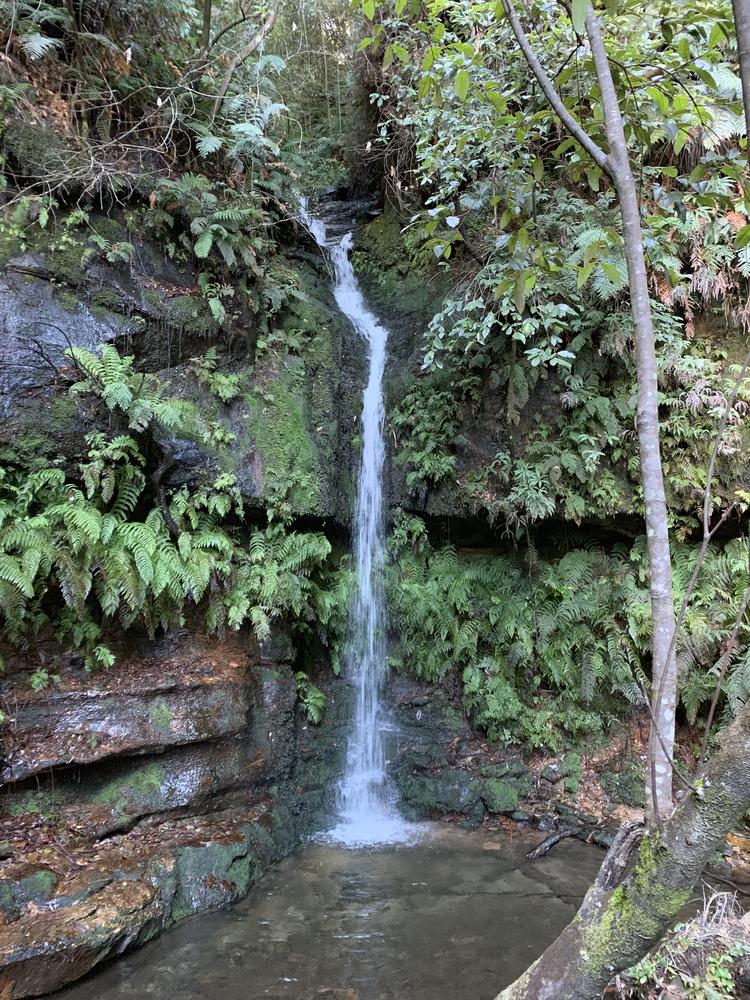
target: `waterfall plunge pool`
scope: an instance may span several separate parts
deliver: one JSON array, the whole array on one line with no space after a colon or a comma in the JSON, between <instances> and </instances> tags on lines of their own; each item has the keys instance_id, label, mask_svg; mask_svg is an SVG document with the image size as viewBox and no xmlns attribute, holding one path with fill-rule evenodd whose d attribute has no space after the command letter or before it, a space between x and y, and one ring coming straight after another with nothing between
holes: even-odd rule
<instances>
[{"instance_id":1,"label":"waterfall plunge pool","mask_svg":"<svg viewBox=\"0 0 750 1000\"><path fill-rule=\"evenodd\" d=\"M490 1000L537 957L572 917L601 863L603 852L574 840L563 841L547 856L532 864L523 857L540 835L467 832L446 825L433 826L413 845L350 850L335 844L312 842L278 864L241 902L226 910L189 919L157 940L95 972L80 983L56 995L62 1000L119 1000L150 997L159 1000L324 1000Z\"/></svg>"}]
</instances>

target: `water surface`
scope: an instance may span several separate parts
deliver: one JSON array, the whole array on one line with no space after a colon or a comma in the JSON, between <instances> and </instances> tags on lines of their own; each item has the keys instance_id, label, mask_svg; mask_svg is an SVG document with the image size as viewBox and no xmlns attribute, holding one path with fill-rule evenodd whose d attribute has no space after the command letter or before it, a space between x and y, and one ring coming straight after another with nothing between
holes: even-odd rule
<instances>
[{"instance_id":1,"label":"water surface","mask_svg":"<svg viewBox=\"0 0 750 1000\"><path fill-rule=\"evenodd\" d=\"M314 1000L490 1000L537 957L571 918L604 857L602 852L573 840L564 841L539 862L525 862L524 853L541 835L531 838L443 828L411 847L392 846L353 850L330 844L312 844L280 863L244 900L230 909L188 920L156 941L110 965L59 995L61 1000L116 1000L140 997L185 1000Z\"/></svg>"}]
</instances>

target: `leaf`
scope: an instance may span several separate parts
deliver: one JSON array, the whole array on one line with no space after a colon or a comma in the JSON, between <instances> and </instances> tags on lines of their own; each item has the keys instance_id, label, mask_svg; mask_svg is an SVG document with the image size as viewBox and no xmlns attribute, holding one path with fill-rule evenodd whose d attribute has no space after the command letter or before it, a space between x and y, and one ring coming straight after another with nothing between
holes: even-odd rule
<instances>
[{"instance_id":1,"label":"leaf","mask_svg":"<svg viewBox=\"0 0 750 1000\"><path fill-rule=\"evenodd\" d=\"M196 147L200 155L204 158L219 150L223 144L223 140L217 136L207 134L199 138L196 144Z\"/></svg>"},{"instance_id":2,"label":"leaf","mask_svg":"<svg viewBox=\"0 0 750 1000\"><path fill-rule=\"evenodd\" d=\"M744 248L750 242L750 224L747 224L739 230L736 237L735 244L737 250Z\"/></svg>"},{"instance_id":3,"label":"leaf","mask_svg":"<svg viewBox=\"0 0 750 1000\"><path fill-rule=\"evenodd\" d=\"M513 302L519 314L523 314L526 301L526 286L525 273L521 272L518 276L514 284L512 295Z\"/></svg>"},{"instance_id":4,"label":"leaf","mask_svg":"<svg viewBox=\"0 0 750 1000\"><path fill-rule=\"evenodd\" d=\"M404 65L408 64L410 60L409 53L405 47L397 43L393 43L392 48L394 54Z\"/></svg>"},{"instance_id":5,"label":"leaf","mask_svg":"<svg viewBox=\"0 0 750 1000\"><path fill-rule=\"evenodd\" d=\"M375 13L375 0L363 0L362 4L362 8L365 15L371 22L374 19Z\"/></svg>"},{"instance_id":6,"label":"leaf","mask_svg":"<svg viewBox=\"0 0 750 1000\"><path fill-rule=\"evenodd\" d=\"M447 225L451 228L457 228L460 224L460 217L453 215L446 217L445 221Z\"/></svg>"},{"instance_id":7,"label":"leaf","mask_svg":"<svg viewBox=\"0 0 750 1000\"><path fill-rule=\"evenodd\" d=\"M574 29L578 35L583 35L585 28L585 20L589 5L589 0L572 0L571 16Z\"/></svg>"},{"instance_id":8,"label":"leaf","mask_svg":"<svg viewBox=\"0 0 750 1000\"><path fill-rule=\"evenodd\" d=\"M196 241L194 245L194 252L196 257L203 259L207 257L211 249L213 242L213 235L211 229L206 229L201 234Z\"/></svg>"},{"instance_id":9,"label":"leaf","mask_svg":"<svg viewBox=\"0 0 750 1000\"><path fill-rule=\"evenodd\" d=\"M599 184L601 176L601 170L595 166L591 166L586 169L586 174L589 186L593 191L598 192L599 190Z\"/></svg>"},{"instance_id":10,"label":"leaf","mask_svg":"<svg viewBox=\"0 0 750 1000\"><path fill-rule=\"evenodd\" d=\"M587 282L593 271L597 261L591 261L583 267L579 268L577 272L577 287L580 288Z\"/></svg>"},{"instance_id":11,"label":"leaf","mask_svg":"<svg viewBox=\"0 0 750 1000\"><path fill-rule=\"evenodd\" d=\"M462 68L457 73L454 82L454 91L461 102L465 101L468 95L470 84L470 79L469 74L466 69Z\"/></svg>"}]
</instances>

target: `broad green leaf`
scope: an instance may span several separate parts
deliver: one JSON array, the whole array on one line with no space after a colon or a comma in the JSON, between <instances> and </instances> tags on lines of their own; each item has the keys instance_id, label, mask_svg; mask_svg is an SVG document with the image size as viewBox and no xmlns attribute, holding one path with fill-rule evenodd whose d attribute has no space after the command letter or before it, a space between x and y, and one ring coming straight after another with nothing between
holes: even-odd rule
<instances>
[{"instance_id":1,"label":"broad green leaf","mask_svg":"<svg viewBox=\"0 0 750 1000\"><path fill-rule=\"evenodd\" d=\"M369 20L373 20L375 15L375 0L362 0L362 8L365 15Z\"/></svg>"},{"instance_id":2,"label":"broad green leaf","mask_svg":"<svg viewBox=\"0 0 750 1000\"><path fill-rule=\"evenodd\" d=\"M750 224L747 224L738 231L736 238L735 245L738 250L743 248L750 243Z\"/></svg>"},{"instance_id":3,"label":"broad green leaf","mask_svg":"<svg viewBox=\"0 0 750 1000\"><path fill-rule=\"evenodd\" d=\"M709 47L712 48L722 46L727 39L723 29L719 22L717 21L712 28L709 39Z\"/></svg>"},{"instance_id":4,"label":"broad green leaf","mask_svg":"<svg viewBox=\"0 0 750 1000\"><path fill-rule=\"evenodd\" d=\"M521 272L518 276L514 284L512 295L513 302L519 314L523 314L526 301L526 279L525 272Z\"/></svg>"},{"instance_id":5,"label":"broad green leaf","mask_svg":"<svg viewBox=\"0 0 750 1000\"><path fill-rule=\"evenodd\" d=\"M213 242L213 234L210 229L206 229L201 234L196 241L194 245L194 252L196 257L203 259L207 257L211 249Z\"/></svg>"},{"instance_id":6,"label":"broad green leaf","mask_svg":"<svg viewBox=\"0 0 750 1000\"><path fill-rule=\"evenodd\" d=\"M572 0L571 14L574 30L579 34L583 34L585 29L585 19L589 6L589 0Z\"/></svg>"},{"instance_id":7,"label":"broad green leaf","mask_svg":"<svg viewBox=\"0 0 750 1000\"><path fill-rule=\"evenodd\" d=\"M684 147L691 137L690 133L684 129L680 128L674 141L673 146L676 153L679 153Z\"/></svg>"},{"instance_id":8,"label":"broad green leaf","mask_svg":"<svg viewBox=\"0 0 750 1000\"><path fill-rule=\"evenodd\" d=\"M599 190L601 174L601 170L597 167L591 166L586 169L586 174L589 186L593 191L598 192Z\"/></svg>"},{"instance_id":9,"label":"broad green leaf","mask_svg":"<svg viewBox=\"0 0 750 1000\"><path fill-rule=\"evenodd\" d=\"M465 101L468 95L470 84L470 78L467 70L462 68L457 72L454 82L454 90L460 101Z\"/></svg>"},{"instance_id":10,"label":"broad green leaf","mask_svg":"<svg viewBox=\"0 0 750 1000\"><path fill-rule=\"evenodd\" d=\"M614 284L619 284L621 281L621 275L619 270L615 264L607 261L600 261L601 266L608 279Z\"/></svg>"},{"instance_id":11,"label":"broad green leaf","mask_svg":"<svg viewBox=\"0 0 750 1000\"><path fill-rule=\"evenodd\" d=\"M392 48L394 55L405 65L409 64L410 59L408 51L404 46L393 42Z\"/></svg>"}]
</instances>

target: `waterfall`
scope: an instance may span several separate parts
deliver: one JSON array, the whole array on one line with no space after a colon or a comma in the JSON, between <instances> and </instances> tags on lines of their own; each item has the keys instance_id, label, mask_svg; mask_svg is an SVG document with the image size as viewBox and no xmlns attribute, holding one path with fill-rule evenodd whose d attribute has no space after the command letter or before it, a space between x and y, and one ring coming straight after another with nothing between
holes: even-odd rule
<instances>
[{"instance_id":1,"label":"waterfall","mask_svg":"<svg viewBox=\"0 0 750 1000\"><path fill-rule=\"evenodd\" d=\"M302 219L318 244L329 252L335 275L333 292L338 306L363 340L368 352L368 378L364 389L361 422L362 451L354 525L354 554L356 570L356 591L349 610L348 635L344 659L346 676L355 689L353 720L347 744L346 769L338 791L339 825L328 835L339 842L352 845L383 843L412 839L412 829L399 816L393 804L386 779L384 736L388 723L382 704L382 694L387 672L383 580L385 552L382 479L385 453L383 430L384 421L383 382L388 332L366 307L349 255L353 241L349 231L339 240L329 238L324 222L310 218L303 200Z\"/></svg>"}]
</instances>

